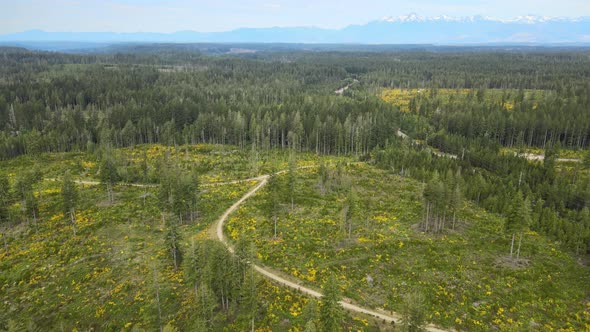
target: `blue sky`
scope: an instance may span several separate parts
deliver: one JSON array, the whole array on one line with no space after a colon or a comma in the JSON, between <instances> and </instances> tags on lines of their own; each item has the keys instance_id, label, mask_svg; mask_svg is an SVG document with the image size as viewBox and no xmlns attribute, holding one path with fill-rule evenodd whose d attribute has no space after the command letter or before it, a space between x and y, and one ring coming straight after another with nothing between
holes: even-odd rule
<instances>
[{"instance_id":1,"label":"blue sky","mask_svg":"<svg viewBox=\"0 0 590 332\"><path fill-rule=\"evenodd\" d=\"M460 16L482 15L500 18L510 18L522 15L557 16L575 17L590 16L590 0L584 0L442 0L438 1L432 0L403 1L393 0L233 0L212 0L208 1L196 0L61 0L0 0L0 34L17 32L34 29L54 31L173 32L183 30L206 31L223 31L244 27L301 26L314 26L326 28L340 28L350 24L361 24L387 16L398 16L414 12L424 16L435 16L439 15Z\"/></svg>"}]
</instances>

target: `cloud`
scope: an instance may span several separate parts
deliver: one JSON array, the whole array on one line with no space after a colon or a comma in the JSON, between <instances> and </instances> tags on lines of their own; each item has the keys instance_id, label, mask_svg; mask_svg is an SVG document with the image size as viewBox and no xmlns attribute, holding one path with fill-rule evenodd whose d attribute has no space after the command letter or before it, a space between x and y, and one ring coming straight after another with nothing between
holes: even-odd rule
<instances>
[{"instance_id":1,"label":"cloud","mask_svg":"<svg viewBox=\"0 0 590 332\"><path fill-rule=\"evenodd\" d=\"M271 9L280 9L282 8L281 4L275 3L265 3L263 6L263 7Z\"/></svg>"}]
</instances>

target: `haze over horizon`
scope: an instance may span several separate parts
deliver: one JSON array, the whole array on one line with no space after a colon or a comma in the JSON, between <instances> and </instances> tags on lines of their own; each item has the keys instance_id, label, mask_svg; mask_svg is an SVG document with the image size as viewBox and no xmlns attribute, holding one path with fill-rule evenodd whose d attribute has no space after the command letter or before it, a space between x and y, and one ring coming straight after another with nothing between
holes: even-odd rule
<instances>
[{"instance_id":1,"label":"haze over horizon","mask_svg":"<svg viewBox=\"0 0 590 332\"><path fill-rule=\"evenodd\" d=\"M317 27L325 29L340 29L350 25L364 24L387 17L395 17L416 13L424 17L448 16L455 17L482 16L505 20L521 16L558 17L576 18L590 15L590 2L575 0L565 0L558 3L546 0L536 1L529 0L511 1L507 0L491 1L482 0L478 1L456 0L439 1L427 0L407 2L399 1L376 0L369 3L349 0L319 2L308 0L293 1L277 0L242 0L238 1L220 0L214 4L208 1L168 0L117 0L103 1L93 0L85 1L63 0L50 1L40 0L26 0L17 2L1 0L0 25L0 35L35 30L58 32L147 32L170 33L180 31L214 32L227 31L243 28L294 27Z\"/></svg>"}]
</instances>

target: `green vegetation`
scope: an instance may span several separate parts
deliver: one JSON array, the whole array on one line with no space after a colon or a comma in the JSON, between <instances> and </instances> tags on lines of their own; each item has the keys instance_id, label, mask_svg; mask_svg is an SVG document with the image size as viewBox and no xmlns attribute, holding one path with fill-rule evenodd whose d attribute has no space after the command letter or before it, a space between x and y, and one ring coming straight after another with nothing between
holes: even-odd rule
<instances>
[{"instance_id":1,"label":"green vegetation","mask_svg":"<svg viewBox=\"0 0 590 332\"><path fill-rule=\"evenodd\" d=\"M168 330L257 331L424 330L427 323L460 331L519 330L576 331L590 328L589 270L590 234L590 103L590 60L586 51L531 53L452 53L404 52L390 53L302 52L215 56L157 49L152 52L94 55L72 55L0 49L0 330ZM253 264L265 265L281 276L324 293L324 298L310 299L301 292L273 284L255 271ZM223 229L234 248L233 254L215 237L215 221L260 181L267 183L228 217ZM393 325L343 309L340 300L401 315L400 324ZM544 156L528 159L518 156L526 153Z\"/></svg>"},{"instance_id":2,"label":"green vegetation","mask_svg":"<svg viewBox=\"0 0 590 332\"><path fill-rule=\"evenodd\" d=\"M262 204L271 193L267 190L244 205L227 223L227 233L235 239L254 238L260 260L265 264L317 287L333 273L338 276L345 294L360 304L403 312L404 295L415 291L423 294L427 320L458 329L487 330L492 327L504 329L516 329L530 325L579 330L588 322L587 285L582 281L590 278L590 270L580 268L577 262L534 231L527 230L521 240L520 259L511 259L512 226L504 226L504 218L488 213L470 204L462 204L458 210L456 224L449 223L436 233L426 233L421 225L426 213L421 200L423 184L360 164L329 170L328 191L323 195L320 185L322 176L315 170L299 171L301 182L293 210L287 208L289 203L285 199L279 217L278 237L274 237L271 223L267 222ZM352 223L352 232L347 217L349 209L351 187L358 193L357 204L364 213ZM287 191L287 178L281 178L283 188Z\"/></svg>"},{"instance_id":3,"label":"green vegetation","mask_svg":"<svg viewBox=\"0 0 590 332\"><path fill-rule=\"evenodd\" d=\"M184 330L200 327L215 330L224 327L241 330L254 324L257 330L267 331L297 327L301 330L307 322L298 318L309 299L287 289L282 289L260 278L248 266L255 248L243 243L238 245L239 261L235 261L220 243L210 240L210 224L228 207L253 185L252 181L209 186L210 183L244 179L242 171L232 173L228 165L243 170L249 162L245 155L231 147L211 146L168 148L160 146L143 146L132 149L114 150L110 158L118 177L144 161L136 155L147 156L148 173L168 172L171 166L176 172L189 174L185 168L192 164L192 174L203 187L198 192L198 208L193 220L185 219L168 205L159 203L164 188L173 187L176 194L183 192L183 183L167 183L164 176L158 186L131 186L116 181L110 189L97 181L103 169L92 154L44 154L39 156L48 172L31 172L17 178L22 169L30 169L34 162L25 156L3 162L0 175L5 179L12 190L7 196L2 231L1 265L2 305L0 320L4 328L25 329L34 326L52 329L70 329L130 330L134 328L150 330L168 325ZM260 152L260 169L268 171L266 159L283 166L288 164L288 152ZM355 320L347 315L346 326L364 326L361 319ZM35 221L32 212L23 206L34 197L35 203ZM301 154L303 163L315 161L316 156ZM50 181L65 168L63 180ZM73 183L83 178L87 184ZM111 189L112 196L106 194Z\"/></svg>"}]
</instances>

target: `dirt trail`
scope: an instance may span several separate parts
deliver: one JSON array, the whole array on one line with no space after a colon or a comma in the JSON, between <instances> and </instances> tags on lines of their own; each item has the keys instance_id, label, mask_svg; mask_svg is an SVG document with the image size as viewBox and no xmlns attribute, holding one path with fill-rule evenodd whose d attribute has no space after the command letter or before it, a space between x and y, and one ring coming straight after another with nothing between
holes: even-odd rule
<instances>
[{"instance_id":1,"label":"dirt trail","mask_svg":"<svg viewBox=\"0 0 590 332\"><path fill-rule=\"evenodd\" d=\"M356 79L354 79L353 82L333 92L336 94L341 95L354 84L360 82Z\"/></svg>"},{"instance_id":2,"label":"dirt trail","mask_svg":"<svg viewBox=\"0 0 590 332\"><path fill-rule=\"evenodd\" d=\"M528 160L535 161L543 161L545 157L545 156L541 154L527 153L515 153L517 156L525 158ZM580 159L570 158L556 158L557 163L558 162L581 162L581 160Z\"/></svg>"},{"instance_id":3,"label":"dirt trail","mask_svg":"<svg viewBox=\"0 0 590 332\"><path fill-rule=\"evenodd\" d=\"M545 156L540 154L526 153L515 153L516 156L524 158L530 161L543 161ZM453 154L436 151L431 152L437 156L442 157L446 157L454 159L458 159L458 156ZM567 158L557 158L556 161L559 162L581 162L581 159ZM411 139L407 134L398 129L395 135L403 139ZM415 144L422 144L416 140L411 140Z\"/></svg>"},{"instance_id":4,"label":"dirt trail","mask_svg":"<svg viewBox=\"0 0 590 332\"><path fill-rule=\"evenodd\" d=\"M132 183L128 183L120 182L122 183L117 183L117 185L135 187L157 187L157 184L148 184ZM98 181L80 180L74 180L74 183L82 185L99 185L102 183ZM61 179L53 178L49 178L45 180L48 181L52 181L54 182L61 181Z\"/></svg>"},{"instance_id":5,"label":"dirt trail","mask_svg":"<svg viewBox=\"0 0 590 332\"><path fill-rule=\"evenodd\" d=\"M224 244L230 252L234 252L233 247L228 243L223 231L224 222L228 219L229 215L238 209L242 203L252 196L268 182L269 175L264 175L257 178L261 181L243 196L223 213L210 229L209 234L216 238ZM310 296L317 298L323 296L320 292L286 279L278 275L268 268L258 265L253 265L254 269L267 278L279 284L302 292ZM368 315L389 323L393 322L397 324L400 323L400 315L393 313L387 313L383 311L370 309L361 307L346 301L341 301L340 304L347 310ZM432 332L445 332L432 325L427 325L426 330ZM281 171L275 174L282 174L287 171ZM304 168L310 168L315 166L305 166Z\"/></svg>"},{"instance_id":6,"label":"dirt trail","mask_svg":"<svg viewBox=\"0 0 590 332\"><path fill-rule=\"evenodd\" d=\"M251 178L222 182L218 182L204 183L199 186L206 187L219 186L223 185L236 184L253 181L258 181L262 180L265 176L259 176ZM121 182L116 185L135 187L153 188L158 187L158 184L152 184L130 183ZM99 185L102 183L98 181L78 180L74 180L74 183L82 185ZM60 179L53 178L49 178L45 180L54 182L61 181Z\"/></svg>"}]
</instances>

